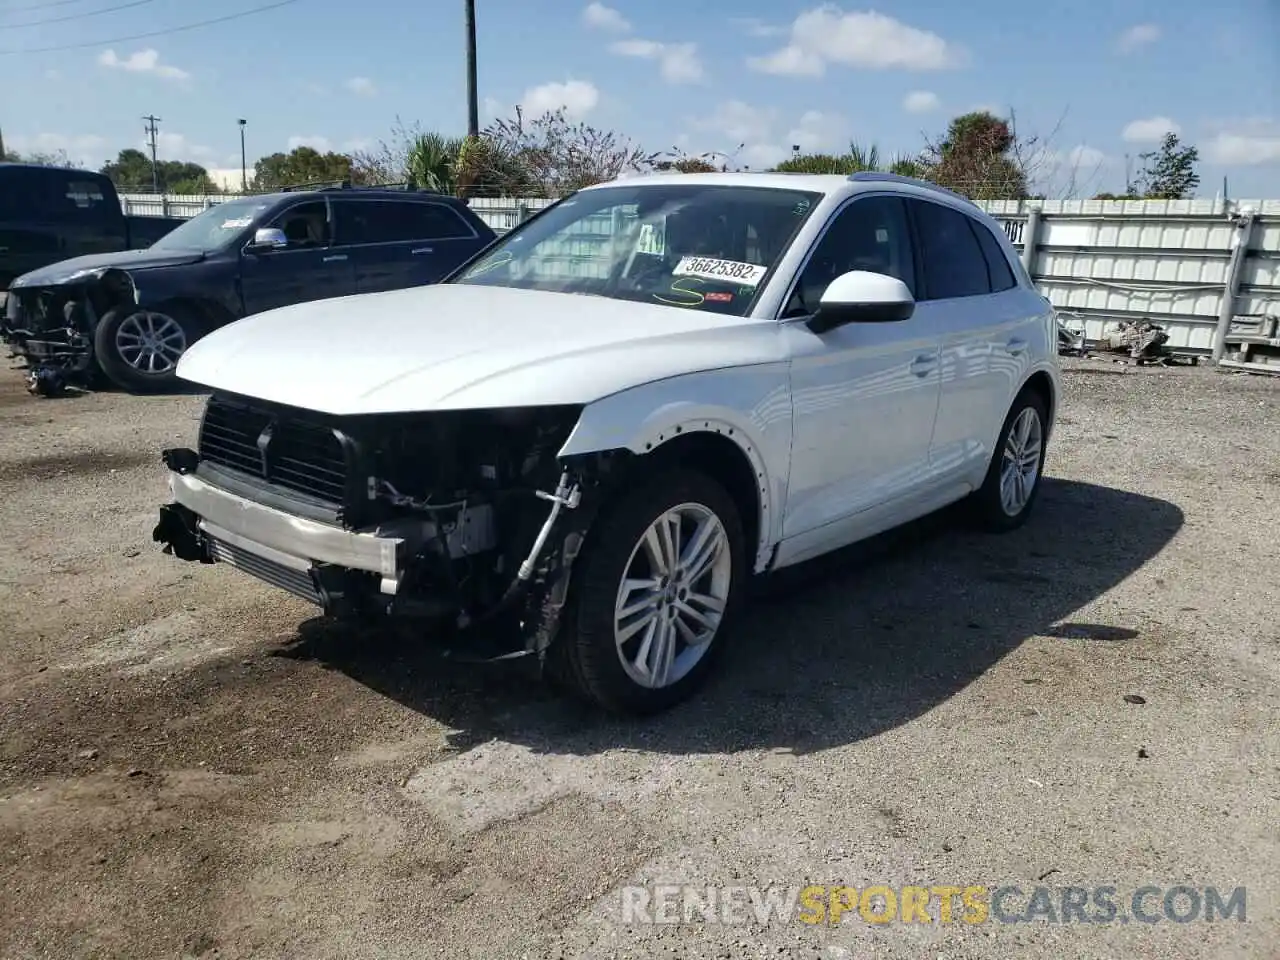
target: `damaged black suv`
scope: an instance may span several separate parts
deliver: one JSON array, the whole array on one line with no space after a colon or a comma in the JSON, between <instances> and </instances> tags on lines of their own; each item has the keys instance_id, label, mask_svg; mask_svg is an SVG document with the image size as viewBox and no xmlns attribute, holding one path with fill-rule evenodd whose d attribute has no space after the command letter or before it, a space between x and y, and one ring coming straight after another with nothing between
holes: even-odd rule
<instances>
[{"instance_id":1,"label":"damaged black suv","mask_svg":"<svg viewBox=\"0 0 1280 960\"><path fill-rule=\"evenodd\" d=\"M102 376L135 394L173 388L178 361L192 344L211 331L246 316L297 303L433 284L496 239L496 234L462 200L425 191L384 188L354 188L343 184L232 199L200 213L144 249L78 257L25 273L11 283L3 332L13 353L27 361L31 392L50 395L73 381L93 385Z\"/></svg>"}]
</instances>

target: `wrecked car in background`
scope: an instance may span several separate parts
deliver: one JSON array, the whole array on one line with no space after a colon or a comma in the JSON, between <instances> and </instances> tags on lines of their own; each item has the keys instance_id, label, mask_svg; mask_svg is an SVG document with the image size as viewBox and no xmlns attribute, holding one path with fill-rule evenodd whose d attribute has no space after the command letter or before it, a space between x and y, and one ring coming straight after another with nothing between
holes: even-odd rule
<instances>
[{"instance_id":1,"label":"wrecked car in background","mask_svg":"<svg viewBox=\"0 0 1280 960\"><path fill-rule=\"evenodd\" d=\"M31 392L49 395L76 381L92 386L102 375L127 391L141 393L174 388L177 362L199 338L242 317L297 303L434 283L496 239L495 233L463 201L425 191L341 186L295 189L223 202L182 223L146 249L76 257L19 276L10 286L4 332L13 352L27 361Z\"/></svg>"}]
</instances>

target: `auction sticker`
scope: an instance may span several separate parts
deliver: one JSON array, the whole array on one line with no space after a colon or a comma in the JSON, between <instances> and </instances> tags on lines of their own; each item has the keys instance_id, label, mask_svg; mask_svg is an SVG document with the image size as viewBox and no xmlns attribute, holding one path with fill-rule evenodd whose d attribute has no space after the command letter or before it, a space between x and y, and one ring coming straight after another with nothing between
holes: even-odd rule
<instances>
[{"instance_id":1,"label":"auction sticker","mask_svg":"<svg viewBox=\"0 0 1280 960\"><path fill-rule=\"evenodd\" d=\"M672 275L697 277L712 280L721 280L740 284L749 287L757 286L767 271L765 266L743 262L699 257L684 257L677 263Z\"/></svg>"}]
</instances>

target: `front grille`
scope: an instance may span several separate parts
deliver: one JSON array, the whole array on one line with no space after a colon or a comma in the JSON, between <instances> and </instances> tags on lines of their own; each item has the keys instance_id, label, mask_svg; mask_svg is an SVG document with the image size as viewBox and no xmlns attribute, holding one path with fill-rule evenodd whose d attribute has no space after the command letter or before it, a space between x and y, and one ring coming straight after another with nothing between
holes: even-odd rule
<instances>
[{"instance_id":1,"label":"front grille","mask_svg":"<svg viewBox=\"0 0 1280 960\"><path fill-rule=\"evenodd\" d=\"M225 563L273 586L286 591L317 605L323 605L320 596L309 574L269 560L221 540L210 537L208 541L210 557L216 561Z\"/></svg>"},{"instance_id":2,"label":"front grille","mask_svg":"<svg viewBox=\"0 0 1280 960\"><path fill-rule=\"evenodd\" d=\"M199 453L202 460L263 479L277 486L332 504L342 505L346 498L347 463L342 443L334 429L270 409L214 397L208 403L200 430Z\"/></svg>"}]
</instances>

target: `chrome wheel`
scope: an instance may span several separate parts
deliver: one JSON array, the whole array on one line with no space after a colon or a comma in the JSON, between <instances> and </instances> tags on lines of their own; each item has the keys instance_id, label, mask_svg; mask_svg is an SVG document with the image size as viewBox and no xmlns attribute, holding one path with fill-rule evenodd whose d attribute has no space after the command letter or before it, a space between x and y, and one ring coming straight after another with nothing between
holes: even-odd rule
<instances>
[{"instance_id":1,"label":"chrome wheel","mask_svg":"<svg viewBox=\"0 0 1280 960\"><path fill-rule=\"evenodd\" d=\"M152 376L168 374L174 370L179 359L187 347L187 338L180 324L172 318L164 314L147 311L140 311L123 318L116 331L115 345L120 358L129 366L141 373Z\"/></svg>"},{"instance_id":2,"label":"chrome wheel","mask_svg":"<svg viewBox=\"0 0 1280 960\"><path fill-rule=\"evenodd\" d=\"M668 687L685 677L706 654L718 631L729 598L732 576L732 551L724 525L713 511L695 502L669 508L648 527L630 554L615 601L614 634L618 654L627 676L640 686L653 689Z\"/></svg>"},{"instance_id":3,"label":"chrome wheel","mask_svg":"<svg viewBox=\"0 0 1280 960\"><path fill-rule=\"evenodd\" d=\"M1039 477L1041 455L1043 446L1043 430L1039 413L1032 407L1025 407L1011 426L1003 449L1000 478L1000 499L1003 510L1009 516L1016 516L1027 506Z\"/></svg>"}]
</instances>

